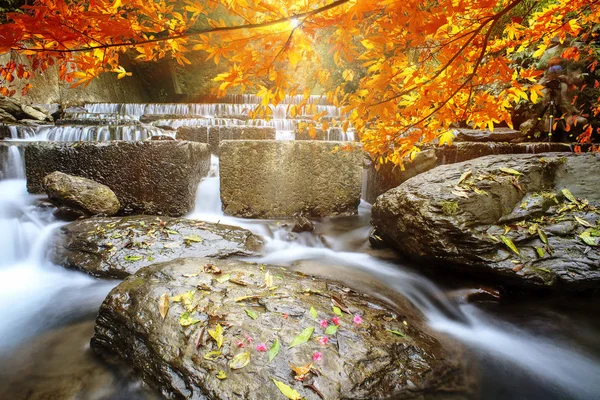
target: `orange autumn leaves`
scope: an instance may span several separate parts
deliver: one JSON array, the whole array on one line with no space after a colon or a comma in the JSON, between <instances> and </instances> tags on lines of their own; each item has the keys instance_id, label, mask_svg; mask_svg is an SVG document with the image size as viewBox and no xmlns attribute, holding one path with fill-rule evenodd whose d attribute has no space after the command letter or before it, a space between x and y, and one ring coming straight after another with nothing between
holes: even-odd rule
<instances>
[{"instance_id":1,"label":"orange autumn leaves","mask_svg":"<svg viewBox=\"0 0 600 400\"><path fill-rule=\"evenodd\" d=\"M298 116L309 115L317 121L323 116L310 109L308 95L321 93L348 116L346 121L326 121L330 126L355 127L366 150L378 160L399 163L404 157L416 154L423 144L436 140L451 142L450 127L458 121L467 121L475 127L492 129L499 123L511 124L511 109L521 101L538 102L543 96L542 87L537 83L543 71L536 70L536 61L559 43L566 47L561 57L580 61L590 57L590 49L582 45L600 19L599 2L586 0L441 0L433 3L411 0L242 0L180 1L38 0L21 13L8 15L9 23L0 26L0 52L13 51L32 60L19 64L32 75L57 61L62 79L83 85L102 73L115 73L120 79L130 74L120 63L119 55L131 50L140 61L155 61L168 56L184 66L190 63L189 53L200 51L209 62L228 65L227 71L218 75L216 93L222 95L234 90L259 93L264 101L255 111L256 116L270 117L270 105L281 102L288 95L303 95L304 100L288 111ZM0 88L5 93L13 90L7 74L3 73ZM534 59L532 63L515 63L518 53Z\"/></svg>"}]
</instances>

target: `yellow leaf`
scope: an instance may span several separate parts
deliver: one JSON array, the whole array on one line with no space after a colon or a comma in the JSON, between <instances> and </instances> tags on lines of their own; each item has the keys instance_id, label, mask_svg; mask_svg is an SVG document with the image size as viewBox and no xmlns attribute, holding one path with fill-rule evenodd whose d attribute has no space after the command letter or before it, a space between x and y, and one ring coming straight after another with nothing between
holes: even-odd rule
<instances>
[{"instance_id":1,"label":"yellow leaf","mask_svg":"<svg viewBox=\"0 0 600 400\"><path fill-rule=\"evenodd\" d=\"M533 57L536 58L540 58L544 53L547 48L547 45L545 44L541 44L537 47L539 48L533 53Z\"/></svg>"},{"instance_id":2,"label":"yellow leaf","mask_svg":"<svg viewBox=\"0 0 600 400\"><path fill-rule=\"evenodd\" d=\"M343 79L346 81L352 81L354 77L354 74L352 70L346 69L343 73Z\"/></svg>"},{"instance_id":3,"label":"yellow leaf","mask_svg":"<svg viewBox=\"0 0 600 400\"><path fill-rule=\"evenodd\" d=\"M282 394L291 400L302 400L302 396L295 390L289 386L281 382L274 379L273 380L273 381Z\"/></svg>"},{"instance_id":4,"label":"yellow leaf","mask_svg":"<svg viewBox=\"0 0 600 400\"><path fill-rule=\"evenodd\" d=\"M288 57L290 62L292 66L296 66L301 60L302 59L302 55L298 52L294 51L289 51L288 53Z\"/></svg>"},{"instance_id":5,"label":"yellow leaf","mask_svg":"<svg viewBox=\"0 0 600 400\"><path fill-rule=\"evenodd\" d=\"M441 146L445 144L452 145L452 142L455 136L453 132L454 131L449 130L447 131L446 131L439 136L439 146Z\"/></svg>"}]
</instances>

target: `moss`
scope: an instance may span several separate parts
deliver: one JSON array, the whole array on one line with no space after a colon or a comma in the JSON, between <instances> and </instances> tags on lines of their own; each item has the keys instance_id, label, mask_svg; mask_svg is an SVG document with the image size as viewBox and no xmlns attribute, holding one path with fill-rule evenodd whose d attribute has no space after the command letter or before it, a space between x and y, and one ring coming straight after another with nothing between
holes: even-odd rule
<instances>
[{"instance_id":1,"label":"moss","mask_svg":"<svg viewBox=\"0 0 600 400\"><path fill-rule=\"evenodd\" d=\"M457 215L456 214L458 210L458 202L454 201L443 201L440 203L442 210L443 214L450 216L455 215Z\"/></svg>"}]
</instances>

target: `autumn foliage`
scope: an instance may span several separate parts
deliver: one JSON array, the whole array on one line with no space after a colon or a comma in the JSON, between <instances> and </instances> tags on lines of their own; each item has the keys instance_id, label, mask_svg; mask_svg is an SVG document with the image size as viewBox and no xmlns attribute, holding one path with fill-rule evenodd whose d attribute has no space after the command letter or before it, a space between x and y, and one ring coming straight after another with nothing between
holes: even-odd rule
<instances>
[{"instance_id":1,"label":"autumn foliage","mask_svg":"<svg viewBox=\"0 0 600 400\"><path fill-rule=\"evenodd\" d=\"M227 63L228 71L217 76L219 95L234 89L261 94L263 101L255 112L268 118L271 104L281 102L286 95L304 94L305 102L290 107L290 116L307 114L319 119L308 100L309 94L323 94L333 104L341 107L348 116L346 121L323 121L325 125L341 123L346 130L350 123L358 132L365 149L381 161L399 162L406 156L416 154L422 145L437 139L442 143L451 141L450 128L461 120L477 128L490 128L503 122L512 127L511 110L522 101L539 102L544 95L543 86L538 83L544 71L536 66L547 50L559 45L565 49L559 54L562 59L583 62L591 75L595 72L600 8L596 0L443 0L427 2L412 0L211 0L207 1L131 0L38 0L33 4L7 16L9 22L0 26L0 53L12 52L19 55L1 69L0 93L6 95L15 90L14 78L28 78L56 63L62 79L77 85L86 83L102 73L115 73L120 78L131 74L120 65L119 58L125 52L134 53L139 60L152 62L169 56L182 65L189 64L189 52L200 51L216 63ZM313 72L307 82L298 83L294 77L308 65ZM588 118L598 114L600 109L595 103ZM588 124L584 133L591 135L592 125Z\"/></svg>"}]
</instances>

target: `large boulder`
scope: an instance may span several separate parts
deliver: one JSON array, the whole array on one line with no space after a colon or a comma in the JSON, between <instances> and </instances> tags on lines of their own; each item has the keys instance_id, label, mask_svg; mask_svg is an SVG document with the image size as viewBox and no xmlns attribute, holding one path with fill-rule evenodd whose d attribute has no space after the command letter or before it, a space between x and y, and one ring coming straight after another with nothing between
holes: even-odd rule
<instances>
[{"instance_id":1,"label":"large boulder","mask_svg":"<svg viewBox=\"0 0 600 400\"><path fill-rule=\"evenodd\" d=\"M0 117L5 122L13 122L13 120L17 120L28 119L42 121L52 121L53 119L47 111L39 107L30 106L10 97L0 96ZM7 115L10 115L14 118L11 118Z\"/></svg>"},{"instance_id":2,"label":"large boulder","mask_svg":"<svg viewBox=\"0 0 600 400\"><path fill-rule=\"evenodd\" d=\"M177 258L190 257L210 257L223 258L231 256L241 256L256 255L262 244L261 239L245 229L219 224L215 224L177 218L146 216L134 216L119 218L94 218L77 221L62 227L50 246L50 259L56 264L86 272L97 277L122 279L134 273L144 266Z\"/></svg>"},{"instance_id":3,"label":"large boulder","mask_svg":"<svg viewBox=\"0 0 600 400\"><path fill-rule=\"evenodd\" d=\"M122 207L121 214L162 214L177 216L190 212L194 207L197 186L200 180L208 173L210 161L210 153L207 146L198 143L171 141L133 142L112 141L108 142L57 143L37 143L27 146L25 153L27 181L27 187L30 193L39 193L43 191L42 178L52 172L57 171L87 178L108 186L117 195Z\"/></svg>"},{"instance_id":4,"label":"large boulder","mask_svg":"<svg viewBox=\"0 0 600 400\"><path fill-rule=\"evenodd\" d=\"M514 143L525 142L526 136L520 131L508 128L495 128L493 132L485 130L458 128L456 134L455 142L507 142Z\"/></svg>"},{"instance_id":5,"label":"large boulder","mask_svg":"<svg viewBox=\"0 0 600 400\"><path fill-rule=\"evenodd\" d=\"M422 318L406 301L393 308L377 299L357 293L336 283L324 281L280 268L233 260L181 259L144 268L125 280L109 294L100 309L91 348L109 359L119 358L129 363L147 384L159 388L165 397L181 399L285 399L276 382L289 386L305 399L340 399L465 398L465 369L457 360L457 354L424 331ZM337 330L332 322L334 304L351 314L342 314ZM295 380L291 366L305 368L296 374L299 380ZM330 321L327 335L319 320ZM356 314L363 322L358 325L352 322Z\"/></svg>"},{"instance_id":6,"label":"large boulder","mask_svg":"<svg viewBox=\"0 0 600 400\"><path fill-rule=\"evenodd\" d=\"M217 153L221 141L226 140L272 140L276 139L276 129L272 127L235 126L231 125L225 126L186 126L178 128L176 138L180 140L186 140L209 144L212 153Z\"/></svg>"},{"instance_id":7,"label":"large boulder","mask_svg":"<svg viewBox=\"0 0 600 400\"><path fill-rule=\"evenodd\" d=\"M537 154L547 152L573 152L573 146L567 143L508 143L486 142L462 142L458 141L451 145L446 145L428 149L418 154L414 160L405 159L404 169L392 164L380 165L376 168L373 162L368 162L366 173L366 182L364 194L366 201L373 204L377 197L388 190L396 187L412 177L441 165L451 164L490 155L507 154ZM485 131L472 131L471 135L481 134L485 135ZM583 144L582 149L586 152L587 146Z\"/></svg>"},{"instance_id":8,"label":"large boulder","mask_svg":"<svg viewBox=\"0 0 600 400\"><path fill-rule=\"evenodd\" d=\"M356 214L361 192L363 151L359 148L336 151L340 143L319 141L266 141L223 141L220 147L220 169L221 197L224 213L231 215L249 218L285 218L301 214L310 217L320 217L332 215Z\"/></svg>"},{"instance_id":9,"label":"large boulder","mask_svg":"<svg viewBox=\"0 0 600 400\"><path fill-rule=\"evenodd\" d=\"M524 286L581 289L600 286L600 256L598 218L600 199L600 186L596 183L600 172L600 157L595 154L583 155L548 153L539 155L487 156L470 161L437 168L412 178L377 198L372 210L372 222L380 236L400 251L423 262L433 263L442 268L454 267L463 271L494 277L507 283Z\"/></svg>"},{"instance_id":10,"label":"large boulder","mask_svg":"<svg viewBox=\"0 0 600 400\"><path fill-rule=\"evenodd\" d=\"M109 187L85 178L70 175L59 172L53 172L43 178L42 183L47 195L52 202L59 207L65 206L80 211L88 215L96 215L100 214L110 216L117 214L120 208L120 204L118 198Z\"/></svg>"}]
</instances>

